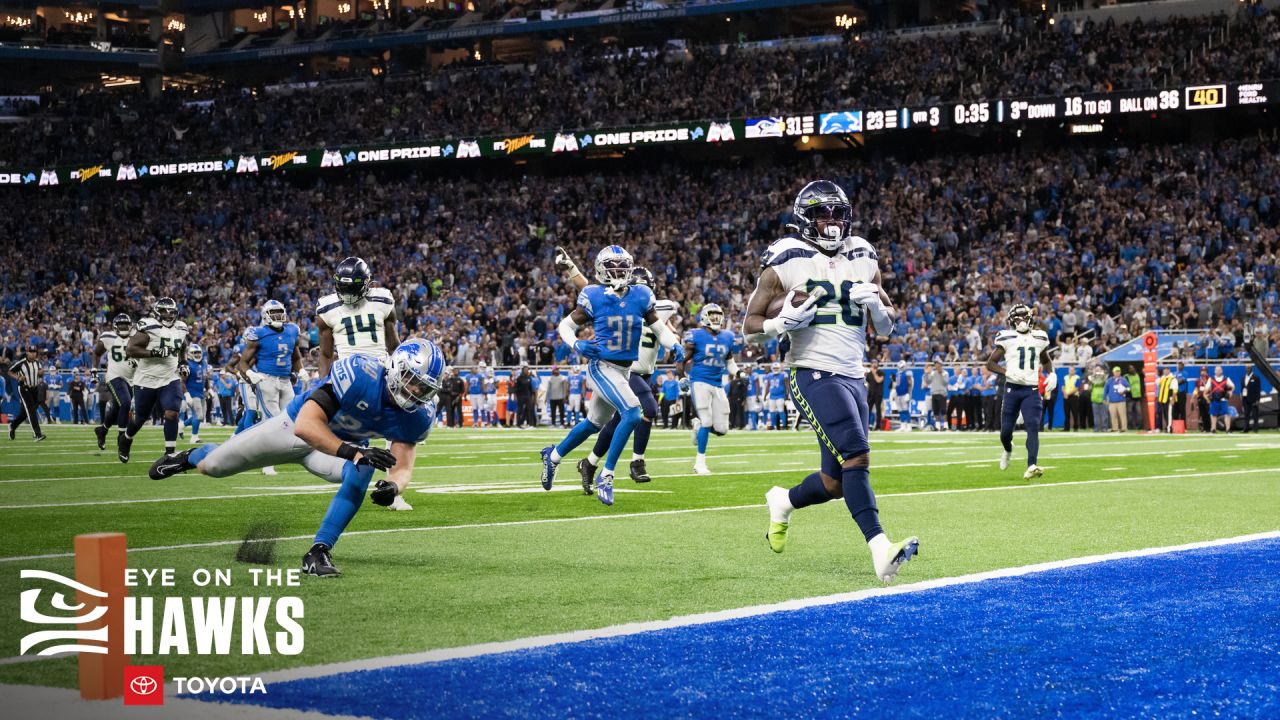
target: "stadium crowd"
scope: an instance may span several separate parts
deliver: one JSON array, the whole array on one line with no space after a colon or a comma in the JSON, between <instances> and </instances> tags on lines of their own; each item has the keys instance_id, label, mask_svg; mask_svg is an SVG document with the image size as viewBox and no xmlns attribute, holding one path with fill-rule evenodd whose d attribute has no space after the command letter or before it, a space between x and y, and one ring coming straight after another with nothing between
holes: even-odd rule
<instances>
[{"instance_id":1,"label":"stadium crowd","mask_svg":"<svg viewBox=\"0 0 1280 720\"><path fill-rule=\"evenodd\" d=\"M650 123L685 119L769 115L946 100L1148 88L1211 80L1215 82L1280 77L1280 9L1258 16L1210 16L1124 24L1067 21L1048 28L1021 17L998 32L908 38L867 33L837 44L797 49L747 50L725 45L634 52L596 45L545 54L526 64L461 63L439 69L279 92L229 86L213 91L170 90L151 100L138 93L90 92L47 96L20 109L30 121L0 127L0 166L146 159L275 149Z\"/></svg>"},{"instance_id":2,"label":"stadium crowd","mask_svg":"<svg viewBox=\"0 0 1280 720\"><path fill-rule=\"evenodd\" d=\"M588 271L595 251L608 242L621 244L658 275L658 294L680 302L691 318L705 302L718 302L740 321L764 248L785 230L794 193L808 180L825 176L847 187L858 229L879 251L885 286L903 313L896 333L880 350L883 361L984 359L1008 303L1033 302L1054 341L1086 336L1072 356L1082 359L1154 327L1210 329L1198 357L1234 357L1240 353L1245 329L1239 289L1251 272L1263 291L1250 307L1269 355L1280 355L1277 255L1280 249L1280 145L1274 140L1227 140L1215 145L1060 150L1036 154L953 155L920 160L809 159L771 168L673 166L644 172L622 168L571 177L330 176L302 184L271 178L187 181L157 189L137 187L3 194L1 216L3 300L0 341L10 358L24 342L42 345L62 367L85 366L91 341L117 311L142 312L157 295L175 295L192 330L215 364L225 361L240 331L258 321L258 308L267 298L281 299L304 330L304 344L317 342L312 318L317 299L331 290L331 270L342 257L359 254L372 263L376 279L393 290L406 331L439 341L454 364L545 364L573 359L553 330L576 296L553 272L552 249L563 244ZM749 359L777 352L773 346L747 349Z\"/></svg>"}]
</instances>

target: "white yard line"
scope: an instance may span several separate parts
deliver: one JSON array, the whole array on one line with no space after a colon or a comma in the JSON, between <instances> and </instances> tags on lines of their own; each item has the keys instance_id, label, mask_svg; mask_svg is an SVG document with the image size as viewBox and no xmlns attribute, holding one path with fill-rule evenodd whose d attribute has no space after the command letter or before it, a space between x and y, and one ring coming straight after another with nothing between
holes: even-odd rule
<instances>
[{"instance_id":1,"label":"white yard line","mask_svg":"<svg viewBox=\"0 0 1280 720\"><path fill-rule=\"evenodd\" d=\"M676 515L762 508L764 504L750 504L704 508L699 508L561 518L552 518L516 521L393 528L346 532L343 537L413 532L429 532L569 523ZM1280 473L1280 467L1172 475L1138 476L1123 478L1100 479L1055 483L1046 483L879 494L879 498L910 498L939 495L1047 489L1096 484L1107 484L1172 479L1177 480L1201 477L1215 477L1263 473L1274 474ZM242 539L186 544L130 548L130 553L216 547L239 545ZM65 558L74 557L73 553L56 553L52 554L0 557L0 563ZM278 541L311 540L312 535L277 537ZM296 495L309 493L287 493Z\"/></svg>"},{"instance_id":2,"label":"white yard line","mask_svg":"<svg viewBox=\"0 0 1280 720\"><path fill-rule=\"evenodd\" d=\"M1069 568L1274 539L1280 538L1280 530L1228 538L1086 556L885 587L872 588L858 591L790 600L776 603L679 616L664 620L621 624L602 628L576 631L377 658L296 668L262 674L261 678L268 684L380 669L397 666L433 663L608 638L621 637L656 631L698 626L782 612L928 591L1001 579L1021 577Z\"/></svg>"}]
</instances>

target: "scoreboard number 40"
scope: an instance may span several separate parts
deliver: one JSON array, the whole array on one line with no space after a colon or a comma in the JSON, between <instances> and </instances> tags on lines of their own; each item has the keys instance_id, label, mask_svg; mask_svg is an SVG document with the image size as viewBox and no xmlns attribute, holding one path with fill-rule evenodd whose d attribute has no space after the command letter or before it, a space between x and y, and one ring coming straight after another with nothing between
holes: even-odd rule
<instances>
[{"instance_id":1,"label":"scoreboard number 40","mask_svg":"<svg viewBox=\"0 0 1280 720\"><path fill-rule=\"evenodd\" d=\"M1185 99L1184 106L1189 110L1222 108L1226 107L1226 85L1212 85L1210 86L1190 86L1185 89Z\"/></svg>"}]
</instances>

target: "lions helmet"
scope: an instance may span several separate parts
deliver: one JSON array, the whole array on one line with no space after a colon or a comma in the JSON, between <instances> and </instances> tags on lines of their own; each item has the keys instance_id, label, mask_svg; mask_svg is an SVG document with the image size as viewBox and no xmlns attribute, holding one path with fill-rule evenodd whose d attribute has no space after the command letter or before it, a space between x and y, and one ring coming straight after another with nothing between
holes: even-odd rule
<instances>
[{"instance_id":1,"label":"lions helmet","mask_svg":"<svg viewBox=\"0 0 1280 720\"><path fill-rule=\"evenodd\" d=\"M626 250L616 245L611 245L606 247L599 252L595 261L595 273L597 282L605 287L618 291L626 287L630 282L633 271L633 258Z\"/></svg>"},{"instance_id":2,"label":"lions helmet","mask_svg":"<svg viewBox=\"0 0 1280 720\"><path fill-rule=\"evenodd\" d=\"M188 360L199 362L203 359L204 352L201 346L197 344L193 344L188 347L186 355Z\"/></svg>"},{"instance_id":3,"label":"lions helmet","mask_svg":"<svg viewBox=\"0 0 1280 720\"><path fill-rule=\"evenodd\" d=\"M699 316L699 321L701 325L710 329L714 332L718 332L724 327L724 312L720 306L714 303L708 303L702 310Z\"/></svg>"},{"instance_id":4,"label":"lions helmet","mask_svg":"<svg viewBox=\"0 0 1280 720\"><path fill-rule=\"evenodd\" d=\"M782 368L781 363L775 362L771 364L771 370L775 373L781 372Z\"/></svg>"},{"instance_id":5,"label":"lions helmet","mask_svg":"<svg viewBox=\"0 0 1280 720\"><path fill-rule=\"evenodd\" d=\"M158 321L166 327L171 327L176 323L178 316L178 307L174 299L167 297L161 297L153 304L153 312Z\"/></svg>"},{"instance_id":6,"label":"lions helmet","mask_svg":"<svg viewBox=\"0 0 1280 720\"><path fill-rule=\"evenodd\" d=\"M1006 319L1007 325L1019 333L1025 333L1030 331L1032 323L1034 319L1034 312L1030 307L1021 303L1017 303L1008 312Z\"/></svg>"},{"instance_id":7,"label":"lions helmet","mask_svg":"<svg viewBox=\"0 0 1280 720\"><path fill-rule=\"evenodd\" d=\"M832 181L820 180L807 184L797 196L793 205L793 222L801 238L827 252L833 252L841 249L852 225L852 207L845 192ZM820 230L819 223L825 223Z\"/></svg>"},{"instance_id":8,"label":"lions helmet","mask_svg":"<svg viewBox=\"0 0 1280 720\"><path fill-rule=\"evenodd\" d=\"M129 333L133 327L133 322L130 316L126 313L121 313L116 315L112 322L113 328L119 333Z\"/></svg>"},{"instance_id":9,"label":"lions helmet","mask_svg":"<svg viewBox=\"0 0 1280 720\"><path fill-rule=\"evenodd\" d=\"M342 302L348 305L353 305L361 301L368 293L371 277L371 271L367 263L359 257L348 257L338 264L335 274L336 292Z\"/></svg>"},{"instance_id":10,"label":"lions helmet","mask_svg":"<svg viewBox=\"0 0 1280 720\"><path fill-rule=\"evenodd\" d=\"M655 287L655 276L650 270L644 267L635 267L632 271L630 282L631 285L644 285L652 289Z\"/></svg>"},{"instance_id":11,"label":"lions helmet","mask_svg":"<svg viewBox=\"0 0 1280 720\"><path fill-rule=\"evenodd\" d=\"M284 305L279 301L273 299L266 302L261 309L262 322L267 326L276 330L281 330L286 322L286 310Z\"/></svg>"},{"instance_id":12,"label":"lions helmet","mask_svg":"<svg viewBox=\"0 0 1280 720\"><path fill-rule=\"evenodd\" d=\"M446 365L444 355L433 342L423 339L409 339L399 345L388 358L386 375L388 391L394 402L403 410L413 411L432 401L440 387L440 380Z\"/></svg>"}]
</instances>

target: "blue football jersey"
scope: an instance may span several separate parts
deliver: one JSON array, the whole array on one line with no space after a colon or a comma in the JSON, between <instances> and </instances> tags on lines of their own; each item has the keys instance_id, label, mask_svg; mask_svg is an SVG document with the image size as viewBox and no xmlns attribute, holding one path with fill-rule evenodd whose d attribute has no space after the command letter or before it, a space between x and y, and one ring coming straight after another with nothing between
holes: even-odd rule
<instances>
[{"instance_id":1,"label":"blue football jersey","mask_svg":"<svg viewBox=\"0 0 1280 720\"><path fill-rule=\"evenodd\" d=\"M726 370L727 361L731 355L735 340L734 333L726 329L714 334L707 328L700 327L685 332L684 343L694 345L689 374L692 381L719 385Z\"/></svg>"},{"instance_id":2,"label":"blue football jersey","mask_svg":"<svg viewBox=\"0 0 1280 720\"><path fill-rule=\"evenodd\" d=\"M420 443L428 436L436 414L436 404L432 402L413 411L404 411L391 399L385 380L385 368L377 358L361 355L354 355L337 361L331 368L329 375L307 392L296 396L287 409L289 417L296 421L300 409L318 386L329 385L339 401L339 410L330 420L329 427L340 439L356 442L379 437L398 442Z\"/></svg>"},{"instance_id":3,"label":"blue football jersey","mask_svg":"<svg viewBox=\"0 0 1280 720\"><path fill-rule=\"evenodd\" d=\"M787 374L780 371L775 373L770 373L769 378L770 389L769 394L769 399L785 399L786 395Z\"/></svg>"},{"instance_id":4,"label":"blue football jersey","mask_svg":"<svg viewBox=\"0 0 1280 720\"><path fill-rule=\"evenodd\" d=\"M203 360L199 362L188 360L186 361L189 371L185 384L186 392L196 398L200 398L204 396L205 381L208 373L208 366Z\"/></svg>"},{"instance_id":5,"label":"blue football jersey","mask_svg":"<svg viewBox=\"0 0 1280 720\"><path fill-rule=\"evenodd\" d=\"M638 358L640 341L647 313L656 305L651 289L643 285L630 286L624 294L619 296L598 285L590 285L582 290L576 303L592 318L595 335L593 342L600 350L601 359L628 364Z\"/></svg>"},{"instance_id":6,"label":"blue football jersey","mask_svg":"<svg viewBox=\"0 0 1280 720\"><path fill-rule=\"evenodd\" d=\"M468 390L469 394L483 394L483 377L477 373L473 373L468 376Z\"/></svg>"},{"instance_id":7,"label":"blue football jersey","mask_svg":"<svg viewBox=\"0 0 1280 720\"><path fill-rule=\"evenodd\" d=\"M245 333L246 340L256 340L259 345L255 360L255 368L259 373L279 377L288 377L292 370L292 359L299 335L299 327L294 323L287 323L279 331L264 325L250 329Z\"/></svg>"},{"instance_id":8,"label":"blue football jersey","mask_svg":"<svg viewBox=\"0 0 1280 720\"><path fill-rule=\"evenodd\" d=\"M572 395L579 395L583 394L583 384L584 380L582 375L570 375L568 379L569 387L569 393Z\"/></svg>"}]
</instances>

